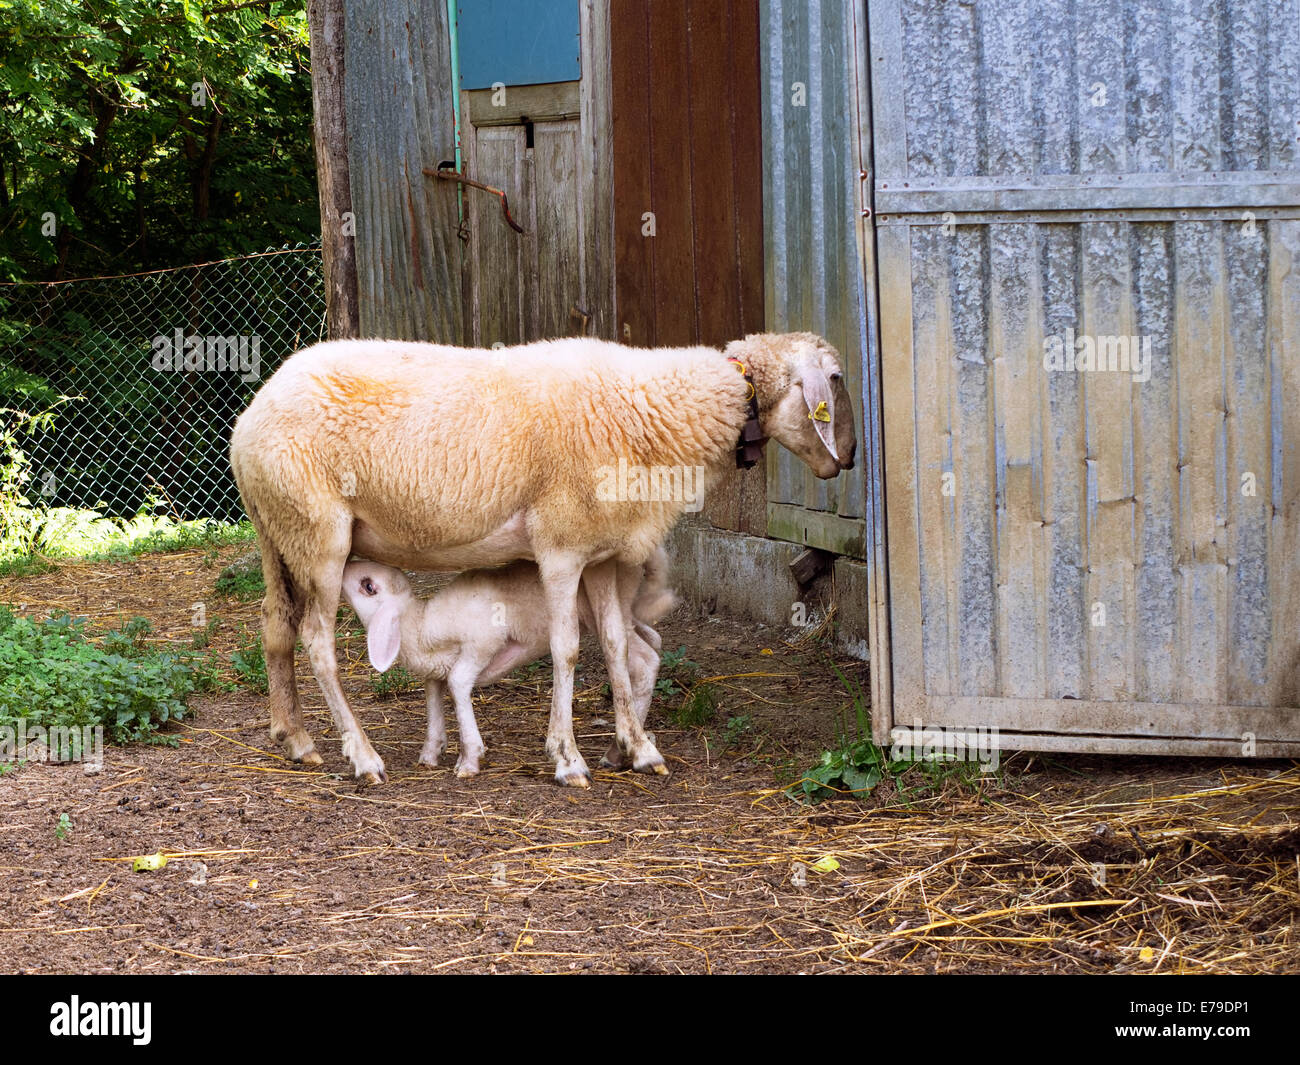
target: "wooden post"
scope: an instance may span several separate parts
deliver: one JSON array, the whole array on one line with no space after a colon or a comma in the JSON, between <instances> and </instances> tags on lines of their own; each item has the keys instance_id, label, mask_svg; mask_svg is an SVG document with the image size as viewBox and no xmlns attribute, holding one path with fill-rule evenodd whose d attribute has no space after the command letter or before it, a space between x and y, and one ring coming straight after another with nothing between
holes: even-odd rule
<instances>
[{"instance_id":1,"label":"wooden post","mask_svg":"<svg viewBox=\"0 0 1300 1065\"><path fill-rule=\"evenodd\" d=\"M314 119L314 130L320 204L328 334L331 339L355 338L360 334L357 275L354 238L355 222L352 209L344 86L345 23L344 0L308 0Z\"/></svg>"}]
</instances>

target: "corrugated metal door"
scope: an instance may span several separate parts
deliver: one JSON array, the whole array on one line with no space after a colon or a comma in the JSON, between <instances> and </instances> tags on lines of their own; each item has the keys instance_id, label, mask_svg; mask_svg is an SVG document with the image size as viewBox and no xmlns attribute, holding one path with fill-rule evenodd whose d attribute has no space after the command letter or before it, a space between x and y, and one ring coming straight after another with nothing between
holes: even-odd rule
<instances>
[{"instance_id":1,"label":"corrugated metal door","mask_svg":"<svg viewBox=\"0 0 1300 1065\"><path fill-rule=\"evenodd\" d=\"M1152 0L946 2L942 0L870 0L869 11L889 568L893 714L877 711L877 738L914 724L999 728L1005 745L1052 749L1275 755L1300 753L1300 98L1300 18L1294 0L1169 3Z\"/></svg>"},{"instance_id":2,"label":"corrugated metal door","mask_svg":"<svg viewBox=\"0 0 1300 1065\"><path fill-rule=\"evenodd\" d=\"M866 297L860 224L865 169L860 136L867 104L861 72L863 43L856 0L760 0L763 133L764 299L767 329L774 332L809 331L826 337L841 353L851 395L861 395L867 350ZM864 478L860 469L829 481L816 479L804 463L783 448L768 448L767 535L859 558L866 556Z\"/></svg>"}]
</instances>

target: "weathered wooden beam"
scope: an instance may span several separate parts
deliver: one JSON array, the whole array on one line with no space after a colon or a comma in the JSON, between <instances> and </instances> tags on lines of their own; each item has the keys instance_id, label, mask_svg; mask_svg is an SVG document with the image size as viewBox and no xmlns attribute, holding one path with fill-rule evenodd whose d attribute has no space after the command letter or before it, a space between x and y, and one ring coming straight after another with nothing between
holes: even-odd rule
<instances>
[{"instance_id":1,"label":"weathered wooden beam","mask_svg":"<svg viewBox=\"0 0 1300 1065\"><path fill-rule=\"evenodd\" d=\"M789 565L790 573L801 589L810 584L818 577L829 571L833 563L834 556L830 552L815 548L809 548L800 553Z\"/></svg>"}]
</instances>

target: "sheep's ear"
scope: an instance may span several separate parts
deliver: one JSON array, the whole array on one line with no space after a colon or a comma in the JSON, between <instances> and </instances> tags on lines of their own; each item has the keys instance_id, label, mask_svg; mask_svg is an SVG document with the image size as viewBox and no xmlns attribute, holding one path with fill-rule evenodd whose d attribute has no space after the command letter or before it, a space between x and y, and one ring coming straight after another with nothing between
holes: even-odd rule
<instances>
[{"instance_id":1,"label":"sheep's ear","mask_svg":"<svg viewBox=\"0 0 1300 1065\"><path fill-rule=\"evenodd\" d=\"M839 461L834 432L835 424L834 390L831 382L819 363L810 359L805 361L802 370L802 384L803 394L814 429L832 457Z\"/></svg>"},{"instance_id":2,"label":"sheep's ear","mask_svg":"<svg viewBox=\"0 0 1300 1065\"><path fill-rule=\"evenodd\" d=\"M382 673L392 666L396 659L400 648L400 632L401 610L396 602L389 601L380 606L367 629L367 639L368 657L373 667Z\"/></svg>"}]
</instances>

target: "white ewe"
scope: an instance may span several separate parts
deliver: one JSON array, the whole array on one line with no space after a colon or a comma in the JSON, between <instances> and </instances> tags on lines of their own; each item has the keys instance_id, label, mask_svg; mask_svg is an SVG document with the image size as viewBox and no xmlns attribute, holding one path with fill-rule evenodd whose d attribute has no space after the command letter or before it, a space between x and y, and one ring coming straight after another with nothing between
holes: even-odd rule
<instances>
[{"instance_id":1,"label":"white ewe","mask_svg":"<svg viewBox=\"0 0 1300 1065\"><path fill-rule=\"evenodd\" d=\"M471 690L492 683L545 654L550 644L546 602L536 563L518 562L497 570L475 570L464 573L428 600L416 598L405 575L396 568L364 560L346 563L341 592L366 629L369 662L382 673L395 663L427 681L428 737L418 762L435 767L446 746L444 692L450 688L459 728L460 742L455 774L462 779L476 775L484 748L473 712ZM667 560L661 548L645 565L645 578L628 619L628 666L637 718L644 725L658 675L660 638L652 627L676 604L676 597L665 587ZM585 594L578 595L578 609L584 631L595 631L595 617ZM621 752L615 742L603 761L621 766Z\"/></svg>"},{"instance_id":2,"label":"white ewe","mask_svg":"<svg viewBox=\"0 0 1300 1065\"><path fill-rule=\"evenodd\" d=\"M262 608L272 733L294 760L320 763L301 716L294 674L294 639L300 635L357 777L370 784L384 780L384 768L350 709L338 682L334 625L343 569L350 552L409 570L460 570L531 558L539 567L548 610L554 683L547 748L561 783L587 787L590 777L572 735L571 700L579 633L576 599L581 579L592 602L614 696L617 742L636 769L663 772L663 758L647 738L632 707L624 619L641 581L641 565L700 491L682 489L701 472L706 490L730 466L754 396L760 437L778 439L824 479L853 466L855 422L836 353L823 339L804 333L750 336L725 348L636 349L586 337L488 351L378 340L328 342L298 352L281 366L241 415L232 434L231 462L243 501L259 535L267 591Z\"/></svg>"}]
</instances>

